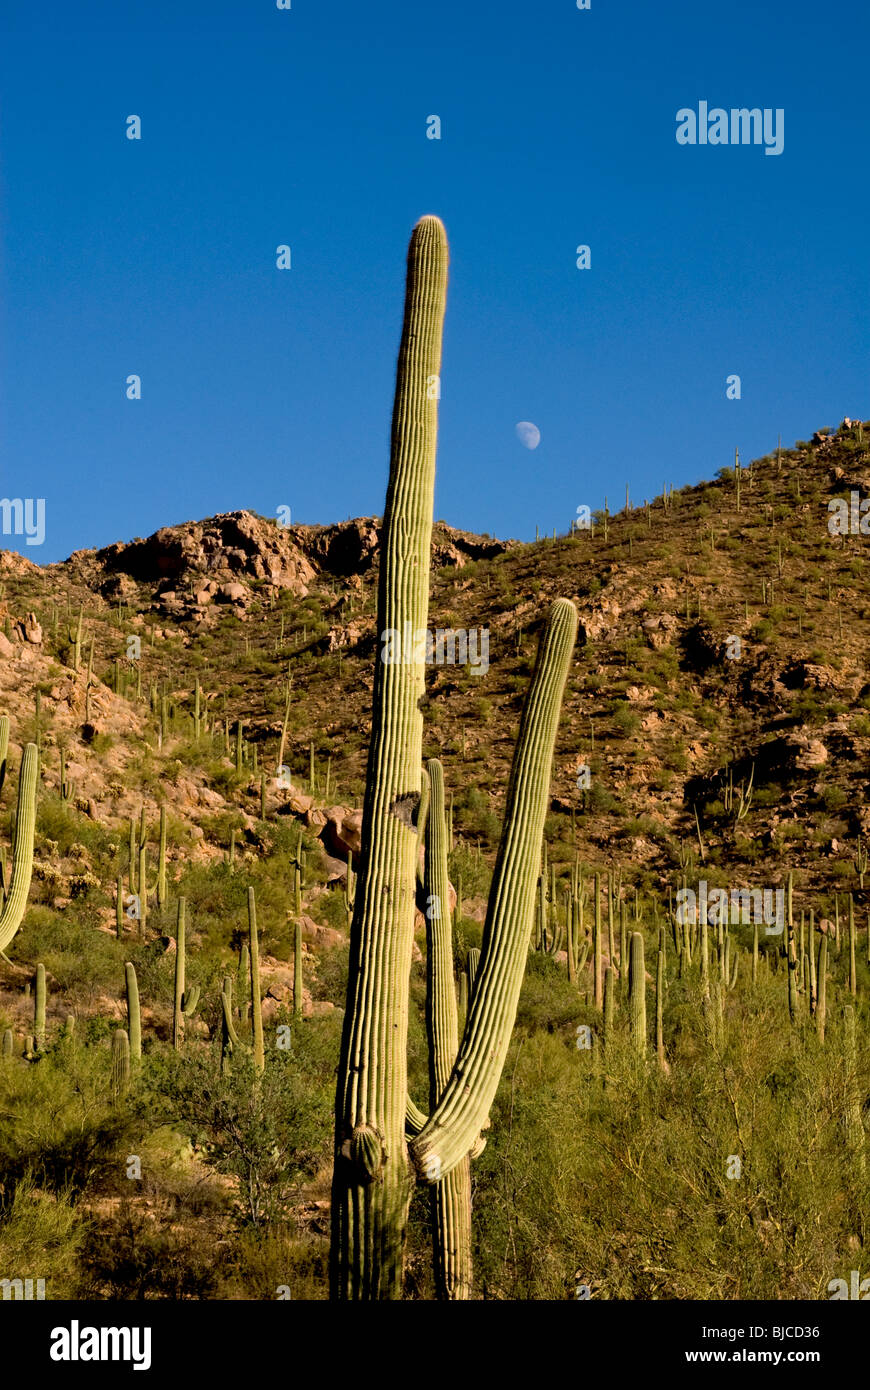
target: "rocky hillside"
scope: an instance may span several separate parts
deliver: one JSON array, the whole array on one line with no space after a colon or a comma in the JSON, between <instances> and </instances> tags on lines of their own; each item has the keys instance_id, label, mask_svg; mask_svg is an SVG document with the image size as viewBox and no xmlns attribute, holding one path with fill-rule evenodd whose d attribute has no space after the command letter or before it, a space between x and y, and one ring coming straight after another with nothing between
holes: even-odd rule
<instances>
[{"instance_id":1,"label":"rocky hillside","mask_svg":"<svg viewBox=\"0 0 870 1390\"><path fill-rule=\"evenodd\" d=\"M822 876L830 887L849 877L858 835L869 830L863 792L870 735L870 693L866 665L869 631L863 535L832 536L828 502L870 489L870 456L858 421L742 467L739 491L734 471L607 518L598 515L593 529L528 545L469 535L439 524L434 535L432 627L489 633L489 670L432 664L425 708L426 756L444 756L458 833L491 855L521 701L541 615L553 596L567 595L581 608L581 636L559 736L549 833L556 862L568 862L575 844L589 865L630 864L640 879L660 888L679 864L729 865L738 878L780 882L784 864ZM32 733L40 693L44 777L56 781L62 744L80 804L110 826L164 795L192 824L226 806L255 819L260 795L254 780L227 796L189 756L178 770L175 744L187 737L194 680L199 677L205 702L260 751L260 767L274 772L289 672L291 691L285 757L300 784L308 778L311 745L318 770L330 766L331 794L350 808L361 803L375 634L379 521L372 517L328 527L285 527L242 511L163 529L149 537L86 552L44 569L8 552L2 555L0 702L19 733ZM172 732L161 744L154 708L166 694L174 712ZM135 771L147 749L154 785L137 785ZM73 634L83 610L80 669L72 670ZM278 807L288 794L271 778L266 795ZM132 636L142 640L139 659L128 660ZM90 694L85 668L94 643ZM737 817L741 785L748 800ZM197 852L210 851L205 832Z\"/></svg>"}]
</instances>

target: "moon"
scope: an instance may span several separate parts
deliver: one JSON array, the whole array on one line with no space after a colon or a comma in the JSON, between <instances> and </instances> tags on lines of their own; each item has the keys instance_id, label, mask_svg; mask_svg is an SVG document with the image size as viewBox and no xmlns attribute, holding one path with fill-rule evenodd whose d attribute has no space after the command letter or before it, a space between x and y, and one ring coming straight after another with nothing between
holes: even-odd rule
<instances>
[{"instance_id":1,"label":"moon","mask_svg":"<svg viewBox=\"0 0 870 1390\"><path fill-rule=\"evenodd\" d=\"M527 421L521 421L516 424L515 431L517 437L519 441L526 449L533 450L538 447L541 439L541 434L539 429L534 423Z\"/></svg>"}]
</instances>

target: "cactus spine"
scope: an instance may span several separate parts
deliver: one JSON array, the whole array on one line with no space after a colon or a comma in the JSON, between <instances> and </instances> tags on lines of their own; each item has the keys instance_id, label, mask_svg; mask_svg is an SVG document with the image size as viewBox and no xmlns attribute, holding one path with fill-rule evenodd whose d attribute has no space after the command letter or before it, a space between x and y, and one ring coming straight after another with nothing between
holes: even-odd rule
<instances>
[{"instance_id":1,"label":"cactus spine","mask_svg":"<svg viewBox=\"0 0 870 1390\"><path fill-rule=\"evenodd\" d=\"M12 877L0 917L0 954L5 953L23 919L32 876L39 757L36 745L31 743L25 747L19 776L15 830L12 861Z\"/></svg>"},{"instance_id":2,"label":"cactus spine","mask_svg":"<svg viewBox=\"0 0 870 1390\"><path fill-rule=\"evenodd\" d=\"M137 977L133 963L127 961L125 969L126 1000L128 1024L128 1031L131 1057L135 1060L139 1060L142 1054L141 1037L141 1018L139 994Z\"/></svg>"}]
</instances>

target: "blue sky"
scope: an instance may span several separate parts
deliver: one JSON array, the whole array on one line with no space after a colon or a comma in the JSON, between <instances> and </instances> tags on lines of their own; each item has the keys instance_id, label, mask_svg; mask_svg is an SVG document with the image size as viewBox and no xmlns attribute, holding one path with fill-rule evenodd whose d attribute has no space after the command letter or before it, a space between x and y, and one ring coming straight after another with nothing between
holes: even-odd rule
<instances>
[{"instance_id":1,"label":"blue sky","mask_svg":"<svg viewBox=\"0 0 870 1390\"><path fill-rule=\"evenodd\" d=\"M468 529L524 538L568 524L578 505L620 504L627 481L636 500L715 473L739 448L744 461L850 415L870 416L866 156L870 133L861 63L870 25L863 5L787 0L721 5L595 0L582 12L573 0L443 0L438 4L294 0L288 12L268 0L178 0L125 6L117 0L5 0L0 21L0 496L46 498L46 543L0 538L40 562L228 509L291 507L293 521L326 522L382 511L407 238L420 214L439 213L451 239L451 272L445 333L436 516ZM704 101L712 106L784 109L784 152L771 157L760 146L678 146L675 113ZM525 419L542 431L538 449L524 450L513 431ZM576 269L576 245L591 246L591 270ZM292 269L275 268L278 245L292 246ZM741 375L741 400L726 400L728 374ZM126 400L126 378L141 376L142 400ZM129 114L141 116L142 140L125 138ZM426 118L441 117L442 140L426 139Z\"/></svg>"}]
</instances>

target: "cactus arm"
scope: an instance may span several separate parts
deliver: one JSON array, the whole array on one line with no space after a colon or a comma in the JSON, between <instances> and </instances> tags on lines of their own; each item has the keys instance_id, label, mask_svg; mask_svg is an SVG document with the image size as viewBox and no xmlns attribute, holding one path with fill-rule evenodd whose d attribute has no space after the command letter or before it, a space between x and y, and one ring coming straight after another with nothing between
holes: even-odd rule
<instances>
[{"instance_id":1,"label":"cactus arm","mask_svg":"<svg viewBox=\"0 0 870 1390\"><path fill-rule=\"evenodd\" d=\"M0 952L5 952L20 926L24 915L32 874L39 758L36 745L32 743L25 747L19 776L16 823L13 852L11 884L0 917Z\"/></svg>"},{"instance_id":2,"label":"cactus arm","mask_svg":"<svg viewBox=\"0 0 870 1390\"><path fill-rule=\"evenodd\" d=\"M226 1035L232 1048L241 1047L241 1041L234 1026L232 1015L232 1005L226 993L222 991L221 1000L223 1016L223 1022Z\"/></svg>"},{"instance_id":3,"label":"cactus arm","mask_svg":"<svg viewBox=\"0 0 870 1390\"><path fill-rule=\"evenodd\" d=\"M421 1132L427 1120L425 1113L418 1108L409 1094L406 1100L406 1109L405 1132L408 1138L414 1137Z\"/></svg>"},{"instance_id":4,"label":"cactus arm","mask_svg":"<svg viewBox=\"0 0 870 1390\"><path fill-rule=\"evenodd\" d=\"M547 810L552 760L563 693L577 632L577 610L569 600L559 599L552 605L539 647L535 669L527 695L509 783L505 821L490 893L479 971L458 1056L450 1080L421 1134L409 1146L416 1171L430 1182L446 1175L471 1149L487 1119L501 1075L514 1023L528 950L544 823Z\"/></svg>"},{"instance_id":5,"label":"cactus arm","mask_svg":"<svg viewBox=\"0 0 870 1390\"><path fill-rule=\"evenodd\" d=\"M422 717L418 702L424 693L425 653L415 645L410 661L389 661L386 645L376 662L362 835L365 850L359 872L351 936L349 979L336 1098L335 1163L333 1180L331 1282L333 1298L399 1298L404 1240L411 1186L404 1141L407 1083L407 1021L415 904L417 835L413 819L421 789ZM414 229L408 251L405 310L398 362L391 439L391 467L381 537L377 630L385 644L392 634L415 634L426 629L437 435L438 391L429 389L440 373L448 255L446 235L439 218L425 216Z\"/></svg>"}]
</instances>

